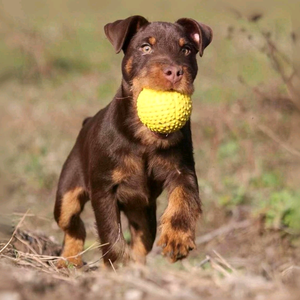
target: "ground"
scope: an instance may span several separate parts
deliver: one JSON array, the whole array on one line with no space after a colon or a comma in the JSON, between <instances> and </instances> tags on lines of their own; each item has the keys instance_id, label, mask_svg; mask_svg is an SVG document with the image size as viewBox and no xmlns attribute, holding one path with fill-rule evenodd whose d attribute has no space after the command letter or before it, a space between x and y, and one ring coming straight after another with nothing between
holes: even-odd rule
<instances>
[{"instance_id":1,"label":"ground","mask_svg":"<svg viewBox=\"0 0 300 300\"><path fill-rule=\"evenodd\" d=\"M90 259L82 270L77 270L72 267L66 270L57 270L54 264L60 247L50 239L40 234L34 234L20 230L16 231L13 239L1 254L0 267L1 280L0 287L0 299L52 299L56 297L60 299L96 299L199 299L249 299L298 299L299 291L299 277L300 271L299 264L300 258L298 249L291 247L289 239L278 232L261 232L260 224L247 219L243 221L233 221L217 229L197 238L198 249L187 260L171 265L161 257L159 248L154 248L148 259L147 266L133 265L108 270L99 267L99 251L92 248L88 250ZM0 247L5 247L3 242Z\"/></svg>"}]
</instances>

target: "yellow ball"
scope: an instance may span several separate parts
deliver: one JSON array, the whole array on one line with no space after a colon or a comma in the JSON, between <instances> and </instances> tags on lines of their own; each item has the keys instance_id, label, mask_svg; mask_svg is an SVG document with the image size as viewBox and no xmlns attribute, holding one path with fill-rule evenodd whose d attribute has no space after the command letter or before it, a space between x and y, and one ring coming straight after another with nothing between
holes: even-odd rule
<instances>
[{"instance_id":1,"label":"yellow ball","mask_svg":"<svg viewBox=\"0 0 300 300\"><path fill-rule=\"evenodd\" d=\"M141 122L146 126L152 131L159 133L166 134L174 132L182 128L189 119L191 114L192 104L190 96L174 91L162 91L147 89L143 89L139 95L137 101L137 112Z\"/></svg>"}]
</instances>

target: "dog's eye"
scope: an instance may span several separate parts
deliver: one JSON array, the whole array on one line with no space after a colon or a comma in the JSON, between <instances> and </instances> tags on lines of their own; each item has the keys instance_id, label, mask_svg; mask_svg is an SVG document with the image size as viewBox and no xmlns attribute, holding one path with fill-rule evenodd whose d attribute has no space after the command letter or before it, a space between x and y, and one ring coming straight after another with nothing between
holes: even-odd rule
<instances>
[{"instance_id":1,"label":"dog's eye","mask_svg":"<svg viewBox=\"0 0 300 300\"><path fill-rule=\"evenodd\" d=\"M181 51L185 56L188 56L191 52L190 48L186 46L182 48Z\"/></svg>"},{"instance_id":2,"label":"dog's eye","mask_svg":"<svg viewBox=\"0 0 300 300\"><path fill-rule=\"evenodd\" d=\"M141 50L144 54L148 54L152 52L152 47L148 44L144 44L141 46Z\"/></svg>"}]
</instances>

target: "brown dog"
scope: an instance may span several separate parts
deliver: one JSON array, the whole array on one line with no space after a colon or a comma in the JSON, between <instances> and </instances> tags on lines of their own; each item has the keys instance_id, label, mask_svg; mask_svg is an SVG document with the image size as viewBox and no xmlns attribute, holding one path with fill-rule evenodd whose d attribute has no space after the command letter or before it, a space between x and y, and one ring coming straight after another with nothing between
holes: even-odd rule
<instances>
[{"instance_id":1,"label":"brown dog","mask_svg":"<svg viewBox=\"0 0 300 300\"><path fill-rule=\"evenodd\" d=\"M212 30L207 26L190 19L179 19L176 23L155 22L151 23L141 16L134 16L123 20L119 20L105 26L105 33L117 52L124 51L122 66L123 79L120 87L112 102L93 117L85 120L74 147L63 167L59 182L54 213L57 224L65 231L64 246L62 255L79 268L82 264L82 259L77 254L82 251L86 234L80 215L86 202L90 199L95 213L97 227L101 243L105 244L102 248L104 263L119 261L126 261L130 256L134 261L144 262L147 255L152 248L156 234L156 200L164 188L168 191L169 203L161 219L161 234L158 244L163 247L163 254L169 257L174 262L187 256L194 247L196 222L201 212L201 206L194 163L190 121L179 131L166 135L152 132L140 122L136 110L136 99L143 88L166 91L175 90L188 95L193 94L193 82L197 73L196 53L201 55L212 39ZM127 252L127 246L123 236L120 221L120 211L124 212L129 221L131 236L131 250ZM62 259L58 265L62 267L67 264Z\"/></svg>"}]
</instances>

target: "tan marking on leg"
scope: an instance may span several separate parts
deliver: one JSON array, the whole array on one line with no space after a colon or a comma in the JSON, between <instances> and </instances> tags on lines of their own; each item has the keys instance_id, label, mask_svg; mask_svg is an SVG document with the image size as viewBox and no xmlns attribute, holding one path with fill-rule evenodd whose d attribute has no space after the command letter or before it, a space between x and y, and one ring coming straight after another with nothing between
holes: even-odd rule
<instances>
[{"instance_id":1,"label":"tan marking on leg","mask_svg":"<svg viewBox=\"0 0 300 300\"><path fill-rule=\"evenodd\" d=\"M65 235L64 246L63 251L61 255L63 257L68 261L61 259L57 262L57 267L59 268L63 268L68 267L68 263L72 264L76 267L82 267L83 263L81 255L77 256L77 255L83 251L84 243L85 242L81 239L77 239L71 236L67 233Z\"/></svg>"},{"instance_id":2,"label":"tan marking on leg","mask_svg":"<svg viewBox=\"0 0 300 300\"><path fill-rule=\"evenodd\" d=\"M188 196L182 186L177 186L171 193L169 197L169 202L168 206L161 219L161 235L159 240L157 244L163 247L163 255L166 255L170 258L171 262L174 262L187 256L188 256L190 250L194 249L196 246L194 241L195 237L195 226L197 218L191 214L189 209L188 204L185 200ZM189 225L187 230L174 229L171 222L173 217L180 212L186 219Z\"/></svg>"},{"instance_id":3,"label":"tan marking on leg","mask_svg":"<svg viewBox=\"0 0 300 300\"><path fill-rule=\"evenodd\" d=\"M153 46L156 42L156 41L155 37L150 37L149 39L149 43Z\"/></svg>"},{"instance_id":4,"label":"tan marking on leg","mask_svg":"<svg viewBox=\"0 0 300 300\"><path fill-rule=\"evenodd\" d=\"M187 196L182 186L177 186L171 193L169 197L169 203L161 219L161 223L163 224L169 222L172 217L177 212L186 208L188 208L187 204L185 200Z\"/></svg>"},{"instance_id":5,"label":"tan marking on leg","mask_svg":"<svg viewBox=\"0 0 300 300\"><path fill-rule=\"evenodd\" d=\"M148 253L148 252L142 239L143 234L142 231L137 231L133 229L131 231L131 236L132 240L131 245L131 253L132 259L136 262L143 264L147 263L146 262L146 256Z\"/></svg>"},{"instance_id":6,"label":"tan marking on leg","mask_svg":"<svg viewBox=\"0 0 300 300\"><path fill-rule=\"evenodd\" d=\"M70 220L74 214L78 214L81 210L81 206L80 202L78 198L79 194L84 190L80 187L78 187L73 190L66 193L63 197L61 204L61 211L58 224L62 229L68 228Z\"/></svg>"}]
</instances>

